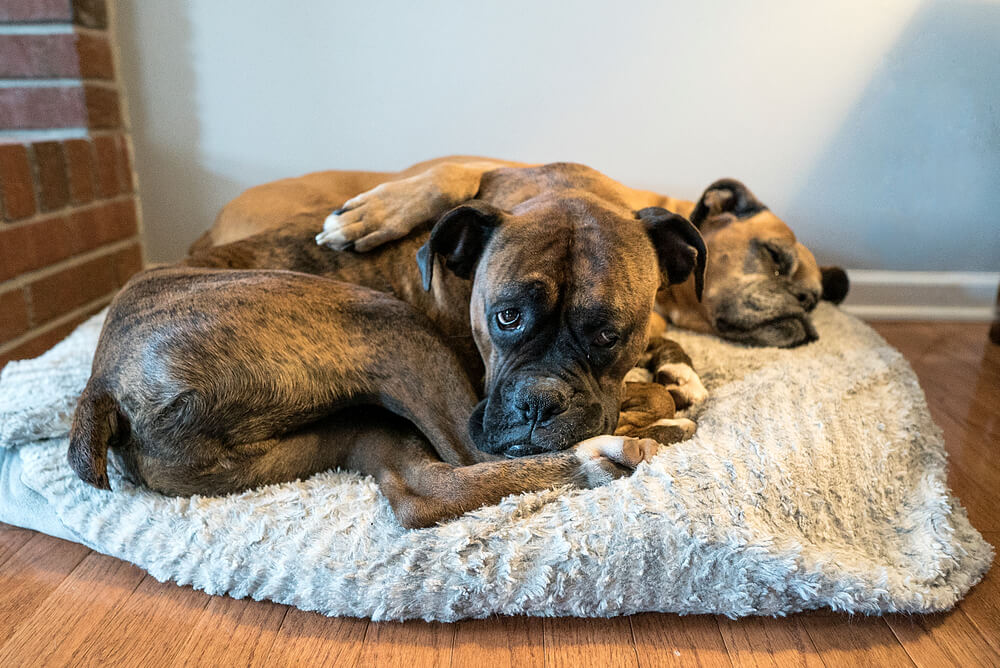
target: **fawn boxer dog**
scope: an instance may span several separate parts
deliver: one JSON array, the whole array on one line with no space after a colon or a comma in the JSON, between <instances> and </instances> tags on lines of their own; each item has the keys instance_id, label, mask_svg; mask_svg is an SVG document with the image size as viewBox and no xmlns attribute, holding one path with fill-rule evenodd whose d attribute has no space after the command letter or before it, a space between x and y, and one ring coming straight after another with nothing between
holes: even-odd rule
<instances>
[{"instance_id":1,"label":"fawn boxer dog","mask_svg":"<svg viewBox=\"0 0 1000 668\"><path fill-rule=\"evenodd\" d=\"M364 254L333 250L314 243L329 209L291 213L278 227L232 243L203 249L177 265L148 270L134 277L113 300L97 348L91 376L76 408L68 455L75 473L92 485L108 489L107 456L110 447L127 477L167 494L220 494L298 478L336 466L372 475L404 526L423 527L518 492L565 484L596 485L625 474L656 451L657 443L689 436L694 423L657 419L674 413L671 395L659 385L622 382L638 361L658 370L677 354L663 343L647 347L654 298L661 287L692 279L697 293L704 278L706 250L699 232L685 218L655 206L633 209L609 180L581 165L556 164L531 168L487 170L479 175L476 198L446 212L432 225Z\"/></svg>"},{"instance_id":2,"label":"fawn boxer dog","mask_svg":"<svg viewBox=\"0 0 1000 668\"><path fill-rule=\"evenodd\" d=\"M664 286L657 298L657 310L675 325L749 344L789 347L809 342L817 337L808 315L821 297L838 304L847 295L847 275L837 267L820 268L810 250L797 241L791 229L738 181L724 178L710 185L696 203L624 187L593 171L588 182L601 191L615 190L615 196L633 210L655 205L688 217L701 231L709 253L703 300L697 298L693 276L683 284ZM478 193L484 173L500 168L526 166L522 163L487 158L455 156L420 163L399 173L326 171L253 187L227 205L220 213L213 227L195 245L205 247L238 239L281 224L287 217L306 210L340 209L326 220L320 240L334 248L351 248L363 252L408 234L417 226Z\"/></svg>"}]
</instances>

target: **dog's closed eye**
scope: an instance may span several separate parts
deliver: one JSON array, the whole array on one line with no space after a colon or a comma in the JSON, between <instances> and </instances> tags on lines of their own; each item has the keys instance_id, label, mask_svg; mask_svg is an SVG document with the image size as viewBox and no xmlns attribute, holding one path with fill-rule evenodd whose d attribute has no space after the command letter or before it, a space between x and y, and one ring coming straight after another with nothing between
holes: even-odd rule
<instances>
[{"instance_id":1,"label":"dog's closed eye","mask_svg":"<svg viewBox=\"0 0 1000 668\"><path fill-rule=\"evenodd\" d=\"M760 245L773 267L776 276L781 275L790 275L795 265L795 256L788 250L775 244L767 243L762 243Z\"/></svg>"}]
</instances>

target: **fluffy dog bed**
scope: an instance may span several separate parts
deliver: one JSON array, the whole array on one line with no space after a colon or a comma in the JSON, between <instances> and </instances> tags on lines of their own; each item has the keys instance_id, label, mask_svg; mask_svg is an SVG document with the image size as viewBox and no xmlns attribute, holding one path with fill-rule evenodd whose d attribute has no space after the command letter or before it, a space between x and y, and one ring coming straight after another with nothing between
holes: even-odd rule
<instances>
[{"instance_id":1,"label":"fluffy dog bed","mask_svg":"<svg viewBox=\"0 0 1000 668\"><path fill-rule=\"evenodd\" d=\"M557 490L521 495L427 530L402 530L372 480L340 471L223 498L169 498L127 485L112 473L113 492L98 491L79 482L66 464L67 432L74 403L86 380L101 321L98 315L41 358L9 364L0 377L0 440L4 474L0 518L80 541L95 549L138 564L159 579L188 584L211 593L271 600L327 614L392 619L454 620L495 614L607 616L644 611L774 615L821 607L862 613L936 611L952 607L989 568L993 554L946 486L946 453L914 374L903 358L868 327L827 304L815 312L820 341L794 350L746 348L684 331L673 334L690 353L712 395L698 415L699 430L693 439L668 448L630 477L595 490Z\"/></svg>"}]
</instances>

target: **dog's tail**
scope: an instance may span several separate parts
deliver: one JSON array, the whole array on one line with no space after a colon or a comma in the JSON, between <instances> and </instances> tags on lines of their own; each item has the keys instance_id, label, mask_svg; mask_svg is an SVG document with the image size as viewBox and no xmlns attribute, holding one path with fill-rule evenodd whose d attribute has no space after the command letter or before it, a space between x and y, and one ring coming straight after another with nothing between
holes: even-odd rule
<instances>
[{"instance_id":1,"label":"dog's tail","mask_svg":"<svg viewBox=\"0 0 1000 668\"><path fill-rule=\"evenodd\" d=\"M111 490L107 470L107 453L112 440L117 438L125 418L120 414L115 401L100 382L91 379L80 398L75 411L70 437L68 460L71 468L83 481L99 489Z\"/></svg>"}]
</instances>

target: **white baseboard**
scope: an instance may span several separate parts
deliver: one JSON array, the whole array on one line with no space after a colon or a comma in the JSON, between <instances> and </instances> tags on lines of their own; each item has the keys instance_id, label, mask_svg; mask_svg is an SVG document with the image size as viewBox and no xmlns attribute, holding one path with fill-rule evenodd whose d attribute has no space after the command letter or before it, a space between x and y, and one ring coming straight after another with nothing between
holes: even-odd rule
<instances>
[{"instance_id":1,"label":"white baseboard","mask_svg":"<svg viewBox=\"0 0 1000 668\"><path fill-rule=\"evenodd\" d=\"M1000 285L1000 272L921 272L848 269L850 291L842 307L847 311L862 318L877 320L938 320L991 321L995 318L998 283Z\"/></svg>"}]
</instances>

